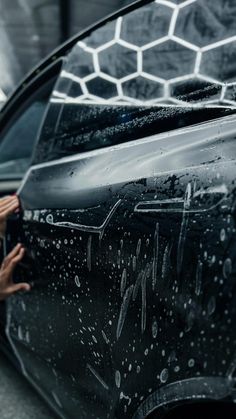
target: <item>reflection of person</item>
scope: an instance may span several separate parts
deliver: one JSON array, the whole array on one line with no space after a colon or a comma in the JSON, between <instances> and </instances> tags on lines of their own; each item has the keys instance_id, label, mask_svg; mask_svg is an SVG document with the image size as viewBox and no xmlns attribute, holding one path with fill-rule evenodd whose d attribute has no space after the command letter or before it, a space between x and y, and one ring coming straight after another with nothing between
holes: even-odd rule
<instances>
[{"instance_id":1,"label":"reflection of person","mask_svg":"<svg viewBox=\"0 0 236 419\"><path fill-rule=\"evenodd\" d=\"M25 250L21 244L18 244L4 259L0 268L0 301L5 299L15 293L19 291L30 291L30 285L26 283L15 284L12 278L14 270L18 263L23 259ZM5 234L6 224L7 217L13 213L17 210L19 206L19 202L17 197L13 196L0 199L0 237L3 238Z\"/></svg>"}]
</instances>

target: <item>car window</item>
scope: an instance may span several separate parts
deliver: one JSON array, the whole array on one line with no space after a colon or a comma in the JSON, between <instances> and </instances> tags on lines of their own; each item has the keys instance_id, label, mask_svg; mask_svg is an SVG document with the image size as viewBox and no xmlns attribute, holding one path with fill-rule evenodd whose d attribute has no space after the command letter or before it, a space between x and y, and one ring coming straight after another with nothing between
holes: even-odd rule
<instances>
[{"instance_id":1,"label":"car window","mask_svg":"<svg viewBox=\"0 0 236 419\"><path fill-rule=\"evenodd\" d=\"M30 164L38 133L48 102L51 93L55 82L55 77L42 86L18 109L17 113L10 118L5 128L0 135L0 179L21 179L24 175Z\"/></svg>"},{"instance_id":2,"label":"car window","mask_svg":"<svg viewBox=\"0 0 236 419\"><path fill-rule=\"evenodd\" d=\"M204 7L196 2L181 2L156 0L141 6L137 4L129 11L107 22L85 37L80 39L69 54L53 93L46 123L35 156L35 163L46 161L65 156L134 140L162 132L199 123L220 117L236 110L236 103L232 95L233 83L235 79L235 69L230 57L235 48L231 40L231 29L226 26L222 34L218 33L215 21L211 19L203 21L203 26L199 27L194 21L191 22L194 39L186 28L186 12L217 14L215 3ZM224 15L230 17L230 9L226 9ZM53 118L55 125L50 124Z\"/></svg>"}]
</instances>

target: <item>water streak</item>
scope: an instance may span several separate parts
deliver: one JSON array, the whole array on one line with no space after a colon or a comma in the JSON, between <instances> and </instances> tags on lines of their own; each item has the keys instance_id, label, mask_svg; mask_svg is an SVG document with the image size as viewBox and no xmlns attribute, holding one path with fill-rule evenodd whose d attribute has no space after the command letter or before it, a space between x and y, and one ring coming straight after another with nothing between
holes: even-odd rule
<instances>
[{"instance_id":1,"label":"water streak","mask_svg":"<svg viewBox=\"0 0 236 419\"><path fill-rule=\"evenodd\" d=\"M146 328L146 275L143 275L142 278L141 282L142 298L142 303L141 320L141 331L143 334Z\"/></svg>"},{"instance_id":2,"label":"water streak","mask_svg":"<svg viewBox=\"0 0 236 419\"><path fill-rule=\"evenodd\" d=\"M156 226L154 236L153 256L153 260L152 279L152 285L154 291L155 287L157 279L158 260L159 244L159 223L156 223Z\"/></svg>"},{"instance_id":3,"label":"water streak","mask_svg":"<svg viewBox=\"0 0 236 419\"><path fill-rule=\"evenodd\" d=\"M101 332L104 339L106 343L106 344L110 344L108 343L110 342L106 335L104 331L102 329L102 332Z\"/></svg>"},{"instance_id":4,"label":"water streak","mask_svg":"<svg viewBox=\"0 0 236 419\"><path fill-rule=\"evenodd\" d=\"M92 235L90 235L88 239L87 246L87 267L90 272L91 270L91 251L92 239Z\"/></svg>"},{"instance_id":5,"label":"water streak","mask_svg":"<svg viewBox=\"0 0 236 419\"><path fill-rule=\"evenodd\" d=\"M188 183L185 194L184 205L180 232L178 244L177 257L177 273L179 276L181 271L183 262L184 248L185 244L188 225L189 219L189 215L187 212L189 209L191 201L191 185L192 184Z\"/></svg>"},{"instance_id":6,"label":"water streak","mask_svg":"<svg viewBox=\"0 0 236 419\"><path fill-rule=\"evenodd\" d=\"M122 302L120 312L118 321L116 334L117 340L118 340L121 334L125 321L130 301L133 291L134 286L132 284L126 291Z\"/></svg>"},{"instance_id":7,"label":"water streak","mask_svg":"<svg viewBox=\"0 0 236 419\"><path fill-rule=\"evenodd\" d=\"M138 260L139 254L140 256L141 244L141 239L139 239L137 244L136 251L136 257Z\"/></svg>"},{"instance_id":8,"label":"water streak","mask_svg":"<svg viewBox=\"0 0 236 419\"><path fill-rule=\"evenodd\" d=\"M120 289L121 297L125 296L124 295L125 287L126 289L127 273L126 268L124 268L122 274L121 278Z\"/></svg>"},{"instance_id":9,"label":"water streak","mask_svg":"<svg viewBox=\"0 0 236 419\"><path fill-rule=\"evenodd\" d=\"M202 283L202 269L203 265L201 261L199 259L198 262L196 270L196 280L195 289L195 293L198 297L200 295Z\"/></svg>"},{"instance_id":10,"label":"water streak","mask_svg":"<svg viewBox=\"0 0 236 419\"><path fill-rule=\"evenodd\" d=\"M100 383L107 391L109 388L109 387L105 382L95 370L91 365L87 363L87 367Z\"/></svg>"},{"instance_id":11,"label":"water streak","mask_svg":"<svg viewBox=\"0 0 236 419\"><path fill-rule=\"evenodd\" d=\"M133 294L132 298L134 302L135 301L137 297L138 291L141 284L141 281L144 274L145 276L145 272L142 270L138 275L138 276L135 283L133 290Z\"/></svg>"},{"instance_id":12,"label":"water streak","mask_svg":"<svg viewBox=\"0 0 236 419\"><path fill-rule=\"evenodd\" d=\"M166 246L164 252L163 256L162 269L162 279L165 279L168 273L170 266L170 255L172 248L173 243L168 242Z\"/></svg>"}]
</instances>

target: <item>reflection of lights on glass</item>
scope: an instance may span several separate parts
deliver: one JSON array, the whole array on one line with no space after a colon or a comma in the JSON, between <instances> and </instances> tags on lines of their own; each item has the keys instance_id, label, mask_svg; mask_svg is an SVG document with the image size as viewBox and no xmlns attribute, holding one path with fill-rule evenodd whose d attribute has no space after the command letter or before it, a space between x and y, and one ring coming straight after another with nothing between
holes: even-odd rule
<instances>
[{"instance_id":1,"label":"reflection of lights on glass","mask_svg":"<svg viewBox=\"0 0 236 419\"><path fill-rule=\"evenodd\" d=\"M224 79L220 79L214 71L209 72L203 67L208 53L219 54L222 48L235 42L236 36L229 36L222 40L215 42L209 40L207 45L195 44L179 34L177 22L188 6L194 5L198 0L186 0L179 4L170 0L157 0L148 6L149 13L154 12L159 8L163 10L167 19L161 33L157 32L154 38L151 30L148 39L143 36L139 40L126 38L124 30L127 20L135 11L123 16L92 33L90 37L78 42L72 51L68 61L61 74L61 78L68 79L80 85L81 93L75 97L68 96L64 99L68 103L94 103L118 105L129 105L156 106L215 107L235 107L236 103L230 89L236 86L236 82L227 79L227 73ZM136 57L128 61L128 74L122 73L120 63L131 56ZM207 91L204 97L191 97L191 94L200 91ZM164 57L159 67L152 65L153 61L157 62L156 57L157 53L159 57ZM65 97L60 96L57 89L52 99L54 103ZM177 64L172 67L170 61L170 71L164 71L171 59ZM120 50L118 62L116 50ZM112 83L115 87L115 94L111 87ZM182 56L187 57L185 64Z\"/></svg>"},{"instance_id":2,"label":"reflection of lights on glass","mask_svg":"<svg viewBox=\"0 0 236 419\"><path fill-rule=\"evenodd\" d=\"M5 101L7 97L4 93L2 89L0 89L0 101L3 102Z\"/></svg>"}]
</instances>

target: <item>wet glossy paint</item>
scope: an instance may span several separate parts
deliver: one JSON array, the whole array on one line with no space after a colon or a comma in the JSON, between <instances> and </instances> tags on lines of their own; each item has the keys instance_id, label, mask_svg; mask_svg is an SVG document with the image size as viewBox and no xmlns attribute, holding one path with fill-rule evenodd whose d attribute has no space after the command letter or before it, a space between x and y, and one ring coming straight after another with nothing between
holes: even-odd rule
<instances>
[{"instance_id":1,"label":"wet glossy paint","mask_svg":"<svg viewBox=\"0 0 236 419\"><path fill-rule=\"evenodd\" d=\"M235 133L235 116L197 127L174 132L107 149L105 153L100 150L32 168L20 193L23 209L21 225L21 239L27 247L27 265L21 274L34 284L31 294L12 299L8 306L8 335L21 362L24 373L41 387L49 399L53 399L63 417L128 417L140 418L157 407L167 403L191 398L216 399L233 396L236 340L233 327L235 312L234 256L235 218L235 162L234 155ZM38 194L32 194L33 187Z\"/></svg>"}]
</instances>

